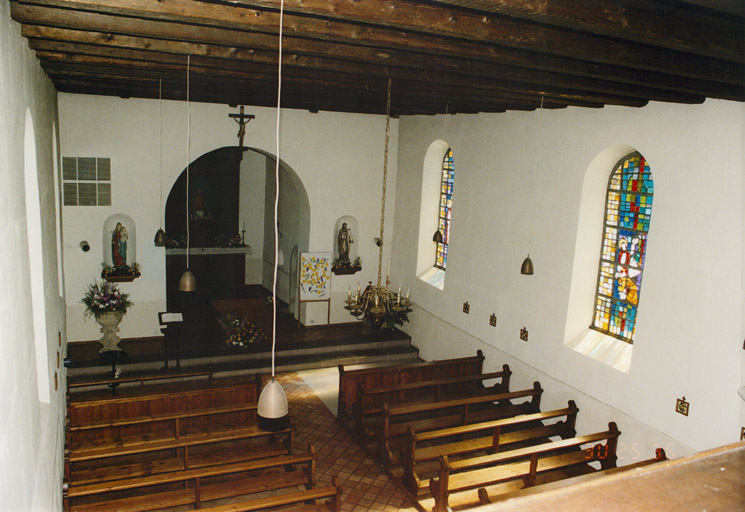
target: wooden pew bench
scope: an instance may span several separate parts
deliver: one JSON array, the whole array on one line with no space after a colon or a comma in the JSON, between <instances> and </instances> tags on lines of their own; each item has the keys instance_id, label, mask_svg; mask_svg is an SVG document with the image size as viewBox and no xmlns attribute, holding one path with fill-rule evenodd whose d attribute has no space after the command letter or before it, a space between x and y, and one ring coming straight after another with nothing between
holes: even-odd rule
<instances>
[{"instance_id":1,"label":"wooden pew bench","mask_svg":"<svg viewBox=\"0 0 745 512\"><path fill-rule=\"evenodd\" d=\"M447 512L449 505L449 495L470 490L520 478L526 487L535 486L537 474L568 468L577 465L586 465L592 462L599 461L603 470L615 467L617 457L616 451L619 432L615 423L611 422L608 431L522 448L500 453L450 462L447 456L440 456L440 468L438 478L430 480L430 489L435 501L433 512ZM580 450L580 446L594 444L591 448ZM605 445L599 444L605 440Z\"/></svg>"},{"instance_id":2,"label":"wooden pew bench","mask_svg":"<svg viewBox=\"0 0 745 512\"><path fill-rule=\"evenodd\" d=\"M386 467L397 460L397 454L403 447L402 439L411 427L418 432L422 432L511 417L540 411L540 399L543 391L536 381L532 389L503 393L497 393L412 405L401 405L393 407L384 404L376 430L377 454L378 461ZM510 401L529 397L531 400L515 405Z\"/></svg>"},{"instance_id":3,"label":"wooden pew bench","mask_svg":"<svg viewBox=\"0 0 745 512\"><path fill-rule=\"evenodd\" d=\"M342 491L338 476L333 476L331 485L303 491L256 499L243 501L214 507L202 508L204 512L250 512L279 507L285 508L292 505L292 511L305 512L340 512ZM314 503L318 500L327 500L321 503ZM307 503L302 506L293 506L302 503Z\"/></svg>"},{"instance_id":4,"label":"wooden pew bench","mask_svg":"<svg viewBox=\"0 0 745 512\"><path fill-rule=\"evenodd\" d=\"M603 476L620 472L629 471L662 461L668 460L665 451L661 448L655 449L655 457L620 467L611 468L570 478L563 479L515 491L502 493L495 496L490 496L485 488L478 489L479 504L483 505L499 502L514 498L518 498L589 481Z\"/></svg>"},{"instance_id":5,"label":"wooden pew bench","mask_svg":"<svg viewBox=\"0 0 745 512\"><path fill-rule=\"evenodd\" d=\"M259 375L250 378L213 379L212 383L197 381L188 381L176 383L166 383L140 388L136 387L122 389L116 397L101 391L93 391L77 393L67 402L67 426L77 426L110 420L186 411L257 403L261 384Z\"/></svg>"},{"instance_id":6,"label":"wooden pew bench","mask_svg":"<svg viewBox=\"0 0 745 512\"><path fill-rule=\"evenodd\" d=\"M405 403L409 404L439 401L443 399L488 392L508 392L511 373L509 366L505 364L502 371L414 382L403 384L369 389L359 388L356 402L353 404L354 432L358 438L363 439L374 435L374 429L366 424L375 422L376 418L379 414L383 403L394 404ZM500 381L488 388L484 386L483 381L497 379Z\"/></svg>"},{"instance_id":7,"label":"wooden pew bench","mask_svg":"<svg viewBox=\"0 0 745 512\"><path fill-rule=\"evenodd\" d=\"M69 399L71 391L105 386L109 387L113 385L131 384L138 383L141 390L144 390L145 384L150 384L158 382L176 380L196 379L206 377L209 384L213 382L213 375L212 371L202 371L198 372L186 372L166 373L152 374L114 378L110 378L90 380L68 380L67 385Z\"/></svg>"},{"instance_id":8,"label":"wooden pew bench","mask_svg":"<svg viewBox=\"0 0 745 512\"><path fill-rule=\"evenodd\" d=\"M65 477L68 482L79 484L94 482L202 467L221 463L236 462L288 454L292 454L295 430L294 425L275 432L269 432L259 429L254 419L253 423L196 429L181 433L178 437L162 438L142 436L126 439L115 439L103 444L94 443L81 446L67 453L65 459Z\"/></svg>"},{"instance_id":9,"label":"wooden pew bench","mask_svg":"<svg viewBox=\"0 0 745 512\"><path fill-rule=\"evenodd\" d=\"M407 433L406 444L399 457L403 470L402 482L413 496L429 491L429 478L422 478L421 474L416 465L437 460L445 454L450 458L469 455L479 452L498 453L507 447L544 442L549 438L556 436L566 439L576 436L575 426L578 409L573 401L569 400L568 407L551 411L528 414L508 418L425 432L417 432L411 427ZM566 419L548 424L543 422L565 418Z\"/></svg>"},{"instance_id":10,"label":"wooden pew bench","mask_svg":"<svg viewBox=\"0 0 745 512\"><path fill-rule=\"evenodd\" d=\"M64 500L65 510L70 512L119 511L140 511L155 510L182 505L191 505L198 510L203 502L234 496L239 496L303 485L308 489L312 489L315 481L316 455L314 447L310 445L306 454L286 455L243 462L116 480L107 482L68 486L64 488Z\"/></svg>"},{"instance_id":11,"label":"wooden pew bench","mask_svg":"<svg viewBox=\"0 0 745 512\"><path fill-rule=\"evenodd\" d=\"M418 363L410 365L377 367L352 370L345 370L343 365L339 365L338 410L336 418L346 426L346 422L352 414L352 409L357 397L357 393L360 388L367 389L398 385L405 383L483 373L483 354L479 349L476 356Z\"/></svg>"}]
</instances>

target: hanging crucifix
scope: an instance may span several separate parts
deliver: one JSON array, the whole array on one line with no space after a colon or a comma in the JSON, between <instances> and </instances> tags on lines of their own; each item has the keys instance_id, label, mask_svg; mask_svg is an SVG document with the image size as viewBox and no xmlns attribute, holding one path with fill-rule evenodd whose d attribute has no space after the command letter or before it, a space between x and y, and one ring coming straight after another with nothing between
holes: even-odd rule
<instances>
[{"instance_id":1,"label":"hanging crucifix","mask_svg":"<svg viewBox=\"0 0 745 512\"><path fill-rule=\"evenodd\" d=\"M245 125L256 117L254 115L250 115L244 114L244 108L242 105L240 108L240 113L237 114L233 113L229 114L229 117L234 119L239 125L238 137L239 139L239 147L243 148L245 144L243 144L245 133Z\"/></svg>"}]
</instances>

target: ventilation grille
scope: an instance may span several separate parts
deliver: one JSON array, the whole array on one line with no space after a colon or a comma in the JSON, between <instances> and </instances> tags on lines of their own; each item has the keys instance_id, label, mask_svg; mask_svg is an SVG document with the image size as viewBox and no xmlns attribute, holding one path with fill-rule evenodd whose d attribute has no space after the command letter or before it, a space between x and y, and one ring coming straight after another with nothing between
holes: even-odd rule
<instances>
[{"instance_id":1,"label":"ventilation grille","mask_svg":"<svg viewBox=\"0 0 745 512\"><path fill-rule=\"evenodd\" d=\"M110 158L80 157L63 157L62 161L63 179L63 205L68 206L111 206L112 197L111 180L111 165Z\"/></svg>"}]
</instances>

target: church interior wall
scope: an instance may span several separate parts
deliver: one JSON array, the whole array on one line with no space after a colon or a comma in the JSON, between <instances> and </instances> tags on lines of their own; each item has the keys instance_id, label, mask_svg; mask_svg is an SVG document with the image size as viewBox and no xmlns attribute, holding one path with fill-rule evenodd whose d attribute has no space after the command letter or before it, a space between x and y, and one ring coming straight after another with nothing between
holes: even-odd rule
<instances>
[{"instance_id":1,"label":"church interior wall","mask_svg":"<svg viewBox=\"0 0 745 512\"><path fill-rule=\"evenodd\" d=\"M0 188L3 192L0 204L0 276L3 284L0 290L0 321L3 356L0 360L0 407L3 417L0 427L0 493L6 510L60 510L62 469L64 410L64 368L57 368L57 354L61 351L66 337L62 293L58 273L54 169L57 117L56 91L20 33L20 26L11 20L8 2L0 3ZM44 352L37 361L31 288L32 272L43 281L42 303L46 314L42 322L46 327L38 347ZM40 236L27 230L27 208L39 208L42 252L40 268L30 268L29 236ZM34 205L25 205L25 167L36 168L39 202ZM35 146L35 163L24 160L25 137L33 137L31 146ZM39 371L47 372L48 378L36 379ZM38 382L46 383L49 389L39 389ZM26 131L27 111L31 120ZM55 371L58 385L55 389Z\"/></svg>"},{"instance_id":2,"label":"church interior wall","mask_svg":"<svg viewBox=\"0 0 745 512\"><path fill-rule=\"evenodd\" d=\"M114 213L125 213L134 219L139 235L136 260L142 267L142 277L120 285L135 304L120 326L122 338L159 336L157 312L165 309L165 272L164 249L155 247L151 240L161 221L159 190L160 127L158 100L118 98L64 93L59 95L61 156L91 156L112 158L112 207L63 207L65 245L64 249L68 331L70 341L92 340L101 337L92 319L84 320L80 298L86 285L99 277L104 248L94 245L104 219ZM380 203L385 125L384 116L282 110L280 152L281 159L298 177L307 193L310 211L306 245L299 239L300 251L332 252L332 232L336 219L344 215L354 215L360 222L357 250L363 260L363 271L352 276L332 276L331 322L355 320L343 309L347 288L377 278L377 248L372 238L379 235ZM236 109L229 106L191 102L191 161L214 149L237 144L237 125L227 116ZM186 166L187 114L185 102L163 100L163 197ZM269 108L251 108L256 118L246 125L245 145L271 156L275 153L276 110ZM326 323L326 304L303 306L305 324ZM388 165L390 183L395 183L396 147L392 143ZM392 222L394 186L388 188L387 213ZM83 253L77 245L81 239L92 243L90 252ZM252 257L261 258L266 251L257 243ZM395 141L398 120L391 120L391 140ZM255 242L247 237L246 243L253 246ZM386 233L393 232L389 221ZM263 262L262 275L268 265Z\"/></svg>"},{"instance_id":3,"label":"church interior wall","mask_svg":"<svg viewBox=\"0 0 745 512\"><path fill-rule=\"evenodd\" d=\"M407 327L425 359L439 359L483 350L490 370L514 362L514 388L531 386L533 380L546 381L543 408L563 407L571 396L579 396L579 426L582 431L603 429L610 420L618 421L620 431L641 433L621 436L627 442L650 448L669 445L674 457L739 440L741 401L735 390L742 385L742 368L736 354L742 352L743 324L742 266L743 146L743 104L709 100L701 105L651 104L643 108L571 109L539 112L402 118L400 128L393 268L395 281L410 283L416 308ZM584 178L591 161L605 149L620 144L635 148L648 160L656 184L635 344L629 373L621 372L564 346L580 202ZM429 145L440 138L448 142L455 155L455 179L451 239L444 290L439 290L415 277L423 161ZM535 266L535 276L520 275L520 264L529 251ZM684 397L690 404L689 417L675 413L676 399ZM528 343L518 337L524 326L529 331ZM488 324L491 313L498 315L496 328ZM470 301L470 315L462 313L463 302ZM540 146L536 135L541 121Z\"/></svg>"}]
</instances>

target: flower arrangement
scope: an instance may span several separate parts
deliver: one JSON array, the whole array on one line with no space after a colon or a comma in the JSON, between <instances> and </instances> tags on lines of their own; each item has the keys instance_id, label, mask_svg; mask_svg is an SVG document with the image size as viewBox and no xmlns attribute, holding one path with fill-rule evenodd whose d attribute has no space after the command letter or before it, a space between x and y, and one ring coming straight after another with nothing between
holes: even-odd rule
<instances>
[{"instance_id":1,"label":"flower arrangement","mask_svg":"<svg viewBox=\"0 0 745 512\"><path fill-rule=\"evenodd\" d=\"M101 277L105 279L112 277L129 277L136 278L141 276L141 268L140 264L136 263L132 266L118 267L102 263L102 268Z\"/></svg>"},{"instance_id":2,"label":"flower arrangement","mask_svg":"<svg viewBox=\"0 0 745 512\"><path fill-rule=\"evenodd\" d=\"M263 330L252 323L247 321L245 318L237 317L231 314L226 314L217 319L224 332L224 337L226 344L236 346L245 347L253 343L262 342L267 342L267 337Z\"/></svg>"},{"instance_id":3,"label":"flower arrangement","mask_svg":"<svg viewBox=\"0 0 745 512\"><path fill-rule=\"evenodd\" d=\"M95 282L88 286L81 302L86 305L85 318L92 316L97 319L107 312L118 312L124 315L133 304L129 299L129 295L120 291L117 285L104 281L102 282Z\"/></svg>"}]
</instances>

